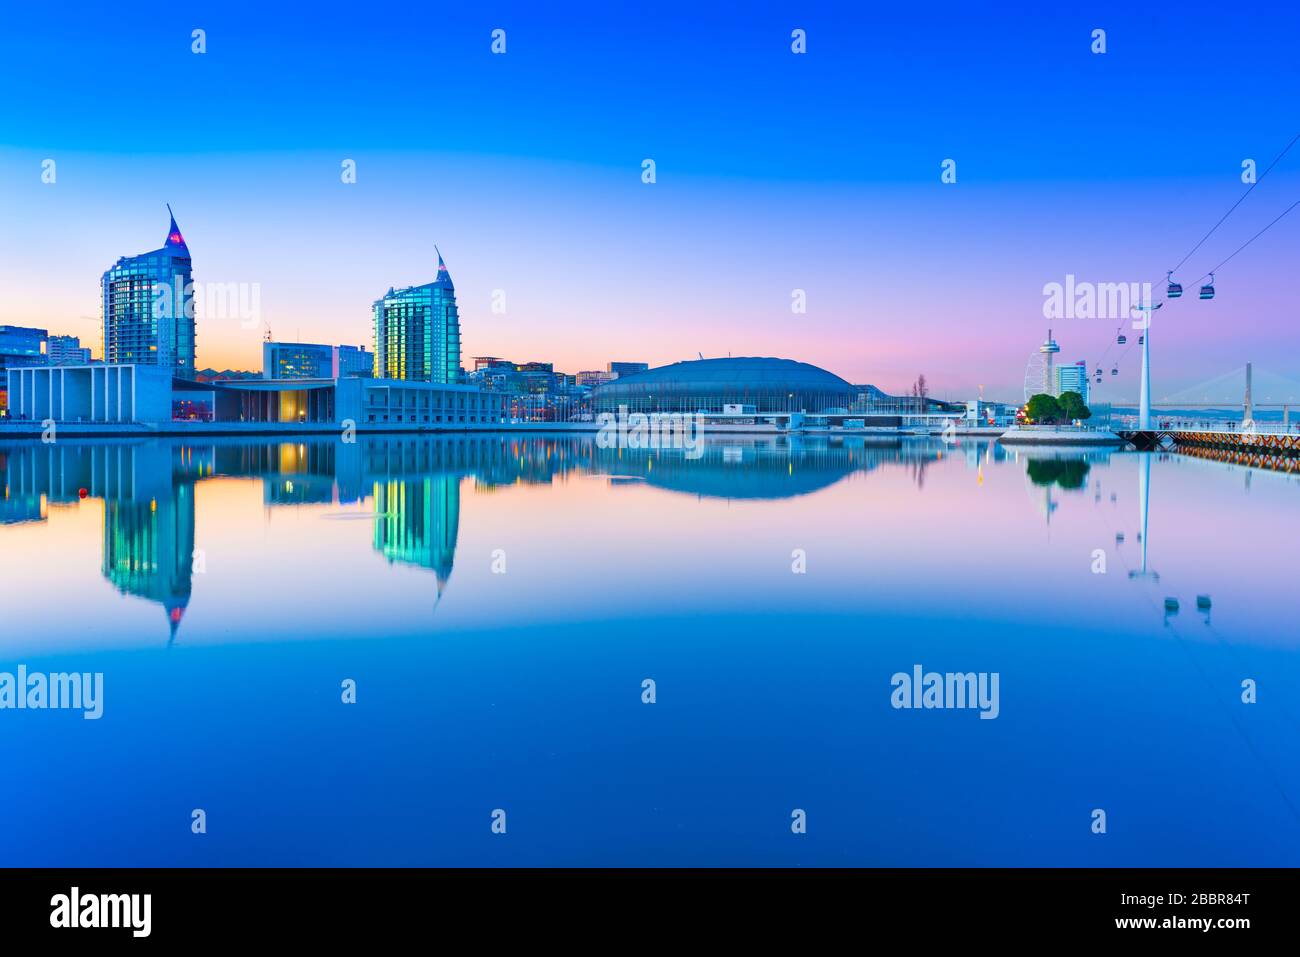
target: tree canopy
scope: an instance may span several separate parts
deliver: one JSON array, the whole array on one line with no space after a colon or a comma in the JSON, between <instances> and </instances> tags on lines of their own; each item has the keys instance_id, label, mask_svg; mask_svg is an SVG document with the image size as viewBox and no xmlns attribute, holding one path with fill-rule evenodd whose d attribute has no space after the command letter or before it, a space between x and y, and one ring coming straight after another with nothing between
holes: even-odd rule
<instances>
[{"instance_id":1,"label":"tree canopy","mask_svg":"<svg viewBox=\"0 0 1300 957\"><path fill-rule=\"evenodd\" d=\"M1070 421L1088 419L1091 415L1091 411L1085 403L1080 393L1073 391L1065 391L1057 398L1064 418Z\"/></svg>"},{"instance_id":2,"label":"tree canopy","mask_svg":"<svg viewBox=\"0 0 1300 957\"><path fill-rule=\"evenodd\" d=\"M1046 393L1040 393L1032 396L1026 405L1025 412L1027 418L1034 423L1054 423L1062 417L1063 413L1061 406L1056 397Z\"/></svg>"},{"instance_id":3,"label":"tree canopy","mask_svg":"<svg viewBox=\"0 0 1300 957\"><path fill-rule=\"evenodd\" d=\"M1045 393L1034 394L1025 406L1025 415L1031 422L1041 424L1053 424L1061 422L1071 422L1077 420L1085 420L1091 416L1091 411L1084 402L1080 393L1072 391L1065 391L1058 397Z\"/></svg>"}]
</instances>

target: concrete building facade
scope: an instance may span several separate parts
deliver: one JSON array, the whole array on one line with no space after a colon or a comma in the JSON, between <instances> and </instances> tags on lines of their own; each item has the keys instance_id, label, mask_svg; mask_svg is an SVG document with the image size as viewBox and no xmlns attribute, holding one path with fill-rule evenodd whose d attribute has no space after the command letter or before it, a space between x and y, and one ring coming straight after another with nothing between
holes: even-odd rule
<instances>
[{"instance_id":1,"label":"concrete building facade","mask_svg":"<svg viewBox=\"0 0 1300 957\"><path fill-rule=\"evenodd\" d=\"M172 375L169 369L140 365L85 365L87 366L31 367L8 370L9 414L12 419L39 422L51 420L57 423L160 423L172 420Z\"/></svg>"}]
</instances>

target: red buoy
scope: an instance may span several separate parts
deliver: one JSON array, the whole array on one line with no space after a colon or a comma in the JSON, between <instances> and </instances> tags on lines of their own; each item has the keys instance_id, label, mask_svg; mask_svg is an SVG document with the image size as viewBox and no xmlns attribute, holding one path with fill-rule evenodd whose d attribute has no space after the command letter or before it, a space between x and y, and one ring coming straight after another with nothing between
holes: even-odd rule
<instances>
[{"instance_id":1,"label":"red buoy","mask_svg":"<svg viewBox=\"0 0 1300 957\"><path fill-rule=\"evenodd\" d=\"M88 490L82 486L78 492L79 498L84 499L88 496Z\"/></svg>"}]
</instances>

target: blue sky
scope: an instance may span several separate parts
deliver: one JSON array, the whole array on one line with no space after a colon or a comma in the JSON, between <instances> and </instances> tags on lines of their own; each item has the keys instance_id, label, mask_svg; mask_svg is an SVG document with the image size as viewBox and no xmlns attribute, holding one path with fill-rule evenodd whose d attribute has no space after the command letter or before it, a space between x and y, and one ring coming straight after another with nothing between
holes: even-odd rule
<instances>
[{"instance_id":1,"label":"blue sky","mask_svg":"<svg viewBox=\"0 0 1300 957\"><path fill-rule=\"evenodd\" d=\"M0 322L32 322L98 342L98 275L117 257L160 245L170 201L194 254L196 280L260 282L265 316L278 338L366 342L369 303L390 286L431 280L434 242L441 245L461 297L466 353L553 360L572 372L623 357L659 362L729 351L801 357L853 379L901 389L919 372L956 396L981 384L1014 399L1028 354L1043 335L1042 286L1071 272L1100 282L1154 279L1175 263L1244 190L1239 178L1243 157L1265 165L1300 130L1296 11L1091 4L1063 8L770 6L712 12L686 3L621 8L500 4L466 10L428 5L356 5L309 12L272 4L139 5L12 9L0 47L0 200ZM1284 375L1300 366L1295 310L1279 282L1300 249L1300 213L1269 231L1223 275L1215 312L1188 310L1162 342L1156 387L1186 387L1251 359ZM1300 195L1300 148L1293 150L1187 268L1214 264ZM255 366L262 331L212 323L200 328L200 364ZM1099 358L1114 331L1097 322L1054 330L1070 358ZM40 183L42 159L58 160L58 185ZM807 290L808 314L790 315L792 289ZM357 184L339 183L341 159L357 160ZM790 31L807 30L808 54L790 53ZM939 164L956 159L958 183L940 185ZM506 29L507 55L490 53L492 29ZM656 160L658 183L640 183L642 159ZM1092 29L1106 29L1107 53L1090 52ZM493 290L506 290L507 315L490 313ZM192 29L206 29L207 53L191 53ZM1117 390L1133 384L1127 362Z\"/></svg>"}]
</instances>

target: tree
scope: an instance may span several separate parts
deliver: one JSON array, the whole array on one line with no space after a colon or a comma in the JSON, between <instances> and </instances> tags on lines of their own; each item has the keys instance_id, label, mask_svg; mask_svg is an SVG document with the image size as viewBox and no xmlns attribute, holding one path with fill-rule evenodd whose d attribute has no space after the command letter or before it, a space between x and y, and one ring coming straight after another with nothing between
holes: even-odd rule
<instances>
[{"instance_id":1,"label":"tree","mask_svg":"<svg viewBox=\"0 0 1300 957\"><path fill-rule=\"evenodd\" d=\"M1040 393L1032 396L1026 405L1025 412L1027 419L1034 423L1049 424L1057 422L1063 415L1063 411L1059 402L1054 396L1044 393Z\"/></svg>"},{"instance_id":2,"label":"tree","mask_svg":"<svg viewBox=\"0 0 1300 957\"><path fill-rule=\"evenodd\" d=\"M1080 393L1073 391L1065 391L1059 397L1058 401L1063 416L1067 421L1085 420L1091 417L1091 411L1085 403Z\"/></svg>"},{"instance_id":3,"label":"tree","mask_svg":"<svg viewBox=\"0 0 1300 957\"><path fill-rule=\"evenodd\" d=\"M914 383L912 387L911 395L917 400L918 411L924 414L927 410L928 383L924 374L920 374Z\"/></svg>"}]
</instances>

